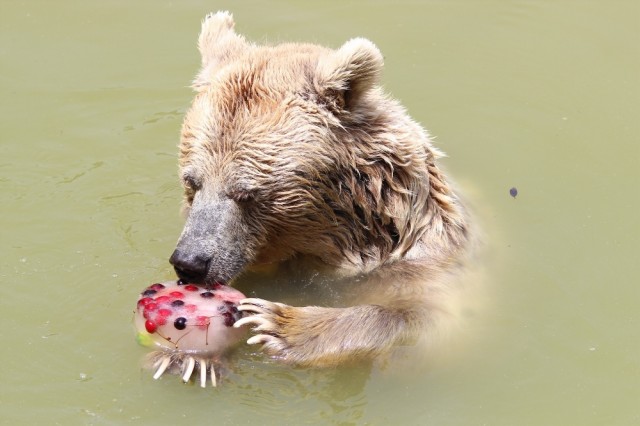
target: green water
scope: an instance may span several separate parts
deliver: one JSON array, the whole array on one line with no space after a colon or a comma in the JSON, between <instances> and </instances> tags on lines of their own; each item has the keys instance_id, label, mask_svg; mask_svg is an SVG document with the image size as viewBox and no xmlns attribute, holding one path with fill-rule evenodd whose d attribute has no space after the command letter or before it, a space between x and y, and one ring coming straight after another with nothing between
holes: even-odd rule
<instances>
[{"instance_id":1,"label":"green water","mask_svg":"<svg viewBox=\"0 0 640 426\"><path fill-rule=\"evenodd\" d=\"M640 181L640 3L629 1L591 2L583 1L323 2L321 6L291 1L262 2L140 1L44 1L0 2L0 263L1 351L0 424L257 424L628 425L640 423L640 350L638 185ZM215 9L232 9L240 32L257 41L305 40L337 47L350 37L365 36L377 43L386 57L384 84L437 138L438 145L450 155L445 164L472 199L487 235L482 306L465 329L425 364L408 372L369 366L313 371L277 366L241 346L222 388L202 390L170 376L155 382L138 365L144 349L135 344L130 323L137 292L148 283L174 277L167 261L181 229L176 151L181 117L193 94L187 87L199 64L195 43L202 16ZM519 193L515 200L508 193L514 185Z\"/></svg>"}]
</instances>

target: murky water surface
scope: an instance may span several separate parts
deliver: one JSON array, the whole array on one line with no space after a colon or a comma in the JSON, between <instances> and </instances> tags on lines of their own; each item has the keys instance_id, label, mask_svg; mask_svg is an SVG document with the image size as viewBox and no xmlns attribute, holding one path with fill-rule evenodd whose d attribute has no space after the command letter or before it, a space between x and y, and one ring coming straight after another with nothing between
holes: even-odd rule
<instances>
[{"instance_id":1,"label":"murky water surface","mask_svg":"<svg viewBox=\"0 0 640 426\"><path fill-rule=\"evenodd\" d=\"M143 1L139 2L5 1L0 6L0 207L1 344L0 424L248 424L623 425L640 423L640 340L638 220L640 73L640 5L636 2L513 2L493 1L425 2L323 2L321 6L295 1L249 2ZM450 155L445 164L474 202L488 239L481 303L468 325L421 364L402 368L366 365L327 371L293 369L272 364L246 346L238 349L223 387L213 390L184 385L171 376L156 382L138 368L143 349L135 344L130 320L138 291L149 283L174 277L167 260L181 229L176 152L181 117L192 95L187 87L199 64L195 43L202 16L219 7L234 11L239 31L258 41L305 40L337 47L350 37L365 36L375 41L386 56L385 86L436 136L438 145ZM517 198L510 197L510 187L518 188ZM251 291L261 294L256 281Z\"/></svg>"}]
</instances>

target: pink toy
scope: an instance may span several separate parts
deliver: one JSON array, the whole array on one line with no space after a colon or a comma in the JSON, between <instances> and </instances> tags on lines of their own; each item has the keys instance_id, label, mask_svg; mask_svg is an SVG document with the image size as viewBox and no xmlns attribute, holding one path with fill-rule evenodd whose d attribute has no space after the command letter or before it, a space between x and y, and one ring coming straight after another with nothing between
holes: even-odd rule
<instances>
[{"instance_id":1,"label":"pink toy","mask_svg":"<svg viewBox=\"0 0 640 426\"><path fill-rule=\"evenodd\" d=\"M148 355L149 364L156 370L153 377L157 379L166 371L180 373L184 382L188 382L197 366L199 373L201 386L205 387L208 374L214 387L217 384L215 366L219 364L221 357L227 349L243 338L246 329L233 327L233 324L241 318L242 314L236 307L239 301L245 298L242 293L228 286L217 283L207 287L201 287L179 281L152 284L143 291L138 301L134 320L137 331L137 341L144 346L154 346L159 349Z\"/></svg>"}]
</instances>

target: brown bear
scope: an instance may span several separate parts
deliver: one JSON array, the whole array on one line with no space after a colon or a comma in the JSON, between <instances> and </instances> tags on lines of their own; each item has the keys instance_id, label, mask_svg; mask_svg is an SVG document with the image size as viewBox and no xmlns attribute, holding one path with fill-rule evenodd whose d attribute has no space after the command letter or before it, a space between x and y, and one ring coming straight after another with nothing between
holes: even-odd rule
<instances>
[{"instance_id":1,"label":"brown bear","mask_svg":"<svg viewBox=\"0 0 640 426\"><path fill-rule=\"evenodd\" d=\"M198 43L203 64L194 81L195 98L184 119L180 145L180 176L184 186L186 223L170 261L181 280L204 284L230 281L256 265L287 261L313 261L357 286L355 305L344 307L295 307L255 298L245 299L239 307L246 315L236 325L251 325L255 334L247 343L260 344L265 352L285 362L305 366L332 366L356 359L370 359L387 352L396 345L411 342L433 329L448 310L446 295L450 289L448 276L462 265L469 246L469 221L461 202L436 162L442 154L434 148L426 131L410 117L399 103L385 95L377 83L383 64L383 57L374 43L362 38L351 39L336 51L311 44L288 43L270 46L255 45L236 33L231 13L219 12L205 17Z\"/></svg>"}]
</instances>

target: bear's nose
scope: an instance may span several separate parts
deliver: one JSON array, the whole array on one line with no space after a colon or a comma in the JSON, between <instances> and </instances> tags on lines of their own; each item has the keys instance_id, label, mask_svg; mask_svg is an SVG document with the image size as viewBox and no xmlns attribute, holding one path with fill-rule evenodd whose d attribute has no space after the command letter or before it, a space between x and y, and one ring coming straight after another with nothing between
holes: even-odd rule
<instances>
[{"instance_id":1,"label":"bear's nose","mask_svg":"<svg viewBox=\"0 0 640 426\"><path fill-rule=\"evenodd\" d=\"M170 257L169 261L173 266L179 278L186 282L200 284L204 282L207 274L209 260L196 254L192 254L182 250L176 249Z\"/></svg>"}]
</instances>

